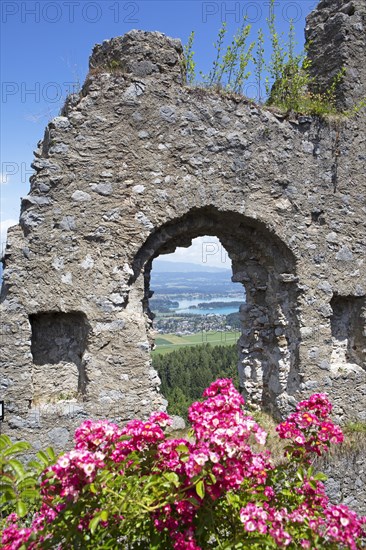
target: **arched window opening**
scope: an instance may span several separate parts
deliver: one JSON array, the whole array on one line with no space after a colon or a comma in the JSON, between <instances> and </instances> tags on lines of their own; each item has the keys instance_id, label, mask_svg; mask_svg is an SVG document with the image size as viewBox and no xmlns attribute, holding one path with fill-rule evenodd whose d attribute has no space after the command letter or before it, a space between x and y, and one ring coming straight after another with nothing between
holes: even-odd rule
<instances>
[{"instance_id":1,"label":"arched window opening","mask_svg":"<svg viewBox=\"0 0 366 550\"><path fill-rule=\"evenodd\" d=\"M177 247L174 252L161 255L153 260L150 278L150 295L148 307L149 315L152 320L155 348L153 352L153 365L160 377L162 383L161 390L169 404L168 408L171 413L186 417L188 407L192 401L200 398L205 388L215 379L223 377L232 378L238 387L238 363L239 355L237 342L240 337L240 313L239 308L245 304L245 290L242 284L233 282L231 263L228 253L217 237L207 236L193 238L189 247Z\"/></svg>"},{"instance_id":2,"label":"arched window opening","mask_svg":"<svg viewBox=\"0 0 366 550\"><path fill-rule=\"evenodd\" d=\"M134 279L138 288L144 287L143 307L152 349L154 344L153 325L153 315L151 311L152 295L151 274L153 263L157 258L172 253L179 247L188 248L195 238L215 234L231 259L232 281L240 283L245 291L245 299L240 309L240 336L238 341L239 355L238 367L239 387L247 401L254 405L265 409L278 418L287 414L293 405L295 395L301 382L299 366L299 343L298 298L300 291L296 270L296 260L293 254L276 234L275 230L256 220L237 213L208 208L192 209L186 215L163 224L151 234L136 255L133 265ZM181 385L187 383L182 379Z\"/></svg>"}]
</instances>

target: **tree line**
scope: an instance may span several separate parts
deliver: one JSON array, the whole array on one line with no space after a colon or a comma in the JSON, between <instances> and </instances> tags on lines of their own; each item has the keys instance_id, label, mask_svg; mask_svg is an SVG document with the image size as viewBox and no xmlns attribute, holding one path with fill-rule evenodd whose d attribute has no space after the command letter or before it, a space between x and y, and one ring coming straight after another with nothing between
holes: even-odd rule
<instances>
[{"instance_id":1,"label":"tree line","mask_svg":"<svg viewBox=\"0 0 366 550\"><path fill-rule=\"evenodd\" d=\"M203 344L179 349L165 355L156 354L153 358L153 366L157 371L161 380L161 391L167 400L169 414L182 416L187 421L187 409L192 402L200 399L204 390L214 381L219 378L232 378L236 386L238 381L237 365L238 361L237 345L227 346L213 346L209 344Z\"/></svg>"}]
</instances>

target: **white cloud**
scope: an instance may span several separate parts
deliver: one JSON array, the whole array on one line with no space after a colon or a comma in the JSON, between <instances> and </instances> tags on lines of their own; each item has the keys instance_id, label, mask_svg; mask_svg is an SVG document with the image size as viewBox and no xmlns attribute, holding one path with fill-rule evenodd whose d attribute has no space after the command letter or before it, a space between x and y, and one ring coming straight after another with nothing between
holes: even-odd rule
<instances>
[{"instance_id":1,"label":"white cloud","mask_svg":"<svg viewBox=\"0 0 366 550\"><path fill-rule=\"evenodd\" d=\"M214 267L231 268L231 261L227 254L227 253L217 237L209 236L204 236L192 240L192 244L189 248L178 247L174 253L160 256L160 259L173 262L178 261L189 262Z\"/></svg>"},{"instance_id":2,"label":"white cloud","mask_svg":"<svg viewBox=\"0 0 366 550\"><path fill-rule=\"evenodd\" d=\"M8 220L1 221L0 224L0 249L1 255L5 249L7 232L8 228L10 227L18 224L18 220L12 219L6 219Z\"/></svg>"}]
</instances>

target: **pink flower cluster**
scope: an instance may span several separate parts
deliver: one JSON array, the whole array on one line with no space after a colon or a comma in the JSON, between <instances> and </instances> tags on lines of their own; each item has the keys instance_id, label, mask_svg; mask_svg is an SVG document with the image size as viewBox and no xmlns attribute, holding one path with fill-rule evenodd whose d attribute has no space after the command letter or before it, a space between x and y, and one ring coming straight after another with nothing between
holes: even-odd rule
<instances>
[{"instance_id":1,"label":"pink flower cluster","mask_svg":"<svg viewBox=\"0 0 366 550\"><path fill-rule=\"evenodd\" d=\"M162 510L154 514L154 527L160 532L167 530L173 543L173 548L180 550L200 550L200 547L196 544L194 522L198 507L188 500L178 500L172 505L165 505ZM194 502L194 492L188 492L187 494Z\"/></svg>"},{"instance_id":2,"label":"pink flower cluster","mask_svg":"<svg viewBox=\"0 0 366 550\"><path fill-rule=\"evenodd\" d=\"M266 502L262 507L252 503L248 503L246 507L241 509L240 514L240 519L244 525L244 529L248 532L258 532L262 534L269 534L279 548L285 548L291 543L292 539L291 535L285 530L286 521L290 519L289 513L285 508L279 509L271 508Z\"/></svg>"},{"instance_id":3,"label":"pink flower cluster","mask_svg":"<svg viewBox=\"0 0 366 550\"><path fill-rule=\"evenodd\" d=\"M290 414L286 421L282 422L276 429L282 439L291 439L295 447L292 451L292 456L300 456L304 450L307 453L315 453L319 455L328 450L330 444L343 442L343 434L340 428L333 423L329 418L332 406L325 394L313 394L309 399L298 403L295 413Z\"/></svg>"},{"instance_id":4,"label":"pink flower cluster","mask_svg":"<svg viewBox=\"0 0 366 550\"><path fill-rule=\"evenodd\" d=\"M244 479L250 479L252 487L264 483L270 466L268 453L254 453L247 441L252 433L259 443L265 444L266 434L251 417L245 415L243 411L244 400L234 387L231 380L222 379L213 383L204 393L205 401L194 403L188 411L196 443L190 443L184 440L166 440L158 445L158 455L160 459L160 467L174 472L180 476L182 487L192 487L196 478L202 477L204 495L208 494L212 500L218 499L228 491L235 489L239 489ZM176 549L196 548L193 533L194 520L204 501L204 497L198 497L196 489L192 488L186 491L188 501L181 501L157 515L155 524L158 529L168 529ZM182 546L182 533L179 529L183 529L183 533L191 546ZM178 451L182 444L186 451ZM203 475L207 471L211 471L211 476ZM197 502L196 506L191 505L192 500Z\"/></svg>"},{"instance_id":5,"label":"pink flower cluster","mask_svg":"<svg viewBox=\"0 0 366 550\"><path fill-rule=\"evenodd\" d=\"M200 550L196 533L205 507L212 509L230 494L237 496L242 504L237 520L244 538L266 537L280 549L296 543L302 548L313 548L311 534L327 542L354 550L358 547L354 541L362 535L366 518L360 518L345 506L330 506L322 482L305 477L301 486L293 486L293 494L297 504L285 507L279 496L281 487L270 482L275 470L268 451L254 452L250 444L251 438L264 445L267 433L243 410L244 400L234 387L231 380L222 379L213 383L204 393L205 401L192 404L188 412L195 440L168 439L162 429L172 421L164 412L154 413L147 421L133 420L122 428L107 421L86 421L75 431L75 449L59 457L56 463L44 471L41 487L43 502L30 527L24 528L15 514L10 515L2 536L2 549L7 550L18 550L26 543L31 550L41 549L45 537L52 538L52 524L64 508L77 504L97 481L99 472L112 471L118 476L136 475L140 480L169 473L174 479L173 495L149 513L156 532L168 537L169 543L174 550ZM306 456L312 451L318 454L332 442L341 442L343 437L340 429L329 420L331 405L324 395L317 394L298 404L296 412L277 427L280 437L293 440L294 453L303 450ZM106 530L115 524L119 530L123 525L124 518L118 514L99 524ZM91 509L77 525L78 531L89 530L89 522L98 511ZM300 540L296 535L296 527L303 528L304 535ZM31 533L37 535L34 542L28 541Z\"/></svg>"},{"instance_id":6,"label":"pink flower cluster","mask_svg":"<svg viewBox=\"0 0 366 550\"><path fill-rule=\"evenodd\" d=\"M114 443L120 439L122 435L122 430L115 424L105 421L100 421L86 420L76 429L74 437L75 445L75 449L80 450L87 450L93 452L97 450L103 452L109 448Z\"/></svg>"},{"instance_id":7,"label":"pink flower cluster","mask_svg":"<svg viewBox=\"0 0 366 550\"><path fill-rule=\"evenodd\" d=\"M73 450L63 455L57 460L56 464L48 468L45 473L52 474L51 481L47 478L42 481L42 493L45 499L50 500L56 495L76 501L80 492L84 486L93 482L98 470L104 467L104 460L105 456L101 451L94 452L83 450Z\"/></svg>"},{"instance_id":8,"label":"pink flower cluster","mask_svg":"<svg viewBox=\"0 0 366 550\"><path fill-rule=\"evenodd\" d=\"M244 401L229 379L220 379L212 384L204 393L205 401L193 403L189 410L188 418L191 422L196 442L191 451L189 459L185 465L186 473L189 479L200 474L204 468L210 467L217 481L206 486L207 491L213 499L218 498L226 491L239 488L245 478L250 478L254 486L265 482L267 470L271 468L268 454L264 452L260 453L254 453L248 442L249 438L253 434L258 443L264 445L267 434L251 417L244 414L243 409Z\"/></svg>"},{"instance_id":9,"label":"pink flower cluster","mask_svg":"<svg viewBox=\"0 0 366 550\"><path fill-rule=\"evenodd\" d=\"M18 525L18 517L14 512L7 517L6 522L6 526L3 530L2 539L2 547L6 550L18 550L21 546L27 542L32 532L32 528L20 528Z\"/></svg>"},{"instance_id":10,"label":"pink flower cluster","mask_svg":"<svg viewBox=\"0 0 366 550\"><path fill-rule=\"evenodd\" d=\"M296 493L304 497L304 502L308 508L314 510L325 509L328 505L329 501L327 496L325 490L324 484L320 481L316 480L312 477L308 478L306 476L303 480L301 487L295 489Z\"/></svg>"},{"instance_id":11,"label":"pink flower cluster","mask_svg":"<svg viewBox=\"0 0 366 550\"><path fill-rule=\"evenodd\" d=\"M40 534L37 540L38 541L30 542L30 538L33 533L42 533L45 524L50 523L56 518L57 514L61 512L64 506L63 505L59 505L54 508L51 508L47 505L43 503L39 512L35 514L31 527L19 527L20 519L15 513L10 514L6 519L6 525L2 533L1 548L5 550L18 550L25 547L29 550L41 550L45 541L51 537L48 535L44 536ZM54 550L62 550L58 548Z\"/></svg>"},{"instance_id":12,"label":"pink flower cluster","mask_svg":"<svg viewBox=\"0 0 366 550\"><path fill-rule=\"evenodd\" d=\"M363 528L366 524L366 516L360 519L357 514L344 505L340 504L340 505L329 506L329 508L325 510L324 532L327 537L337 543L341 543L352 550L357 550L357 545L355 541L365 535Z\"/></svg>"},{"instance_id":13,"label":"pink flower cluster","mask_svg":"<svg viewBox=\"0 0 366 550\"><path fill-rule=\"evenodd\" d=\"M142 452L157 444L160 441L165 440L165 435L162 428L171 423L170 417L166 413L160 412L162 413L154 413L147 422L144 422L136 419L129 422L121 431L121 435L127 437L127 439L123 439L115 444L111 457L114 462L123 462L129 454L134 451Z\"/></svg>"},{"instance_id":14,"label":"pink flower cluster","mask_svg":"<svg viewBox=\"0 0 366 550\"><path fill-rule=\"evenodd\" d=\"M294 542L294 538L290 533L296 530L296 525L304 525L311 539L303 537L300 541L300 547L306 549L313 548L313 537L323 536L324 542L335 543L338 548L342 547L356 550L360 549L356 542L365 532L363 528L366 523L366 517L359 517L345 505L327 505L322 515L316 514L305 502L291 512L285 508L277 509L264 502L262 506L249 502L240 512L240 519L248 533L269 534L279 548L285 548Z\"/></svg>"}]
</instances>

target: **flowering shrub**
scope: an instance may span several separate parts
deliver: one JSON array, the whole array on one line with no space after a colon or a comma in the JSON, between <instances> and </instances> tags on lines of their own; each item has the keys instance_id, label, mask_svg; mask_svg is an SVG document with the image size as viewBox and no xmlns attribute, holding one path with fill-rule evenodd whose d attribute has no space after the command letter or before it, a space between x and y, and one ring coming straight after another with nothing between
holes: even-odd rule
<instances>
[{"instance_id":1,"label":"flowering shrub","mask_svg":"<svg viewBox=\"0 0 366 550\"><path fill-rule=\"evenodd\" d=\"M296 412L277 428L280 437L288 440L285 462L277 467L272 463L269 450L257 451L253 448L266 443L266 433L243 409L244 401L230 380L222 379L213 383L204 393L205 400L193 404L188 411L193 433L190 439L168 439L163 430L170 422L169 416L162 412L154 413L147 421L133 420L123 428L106 421L86 421L75 431L75 448L61 456L43 471L41 482L41 506L33 517L21 521L14 512L8 516L2 534L2 548L7 550L32 549L118 549L155 549L194 550L215 548L238 549L306 548L319 549L361 548L361 540L365 535L366 517L360 517L343 505L331 505L325 493L321 474L315 475L309 465L312 455L324 453L331 443L340 443L343 437L340 429L330 421L331 404L323 394L317 394L298 404Z\"/></svg>"}]
</instances>

